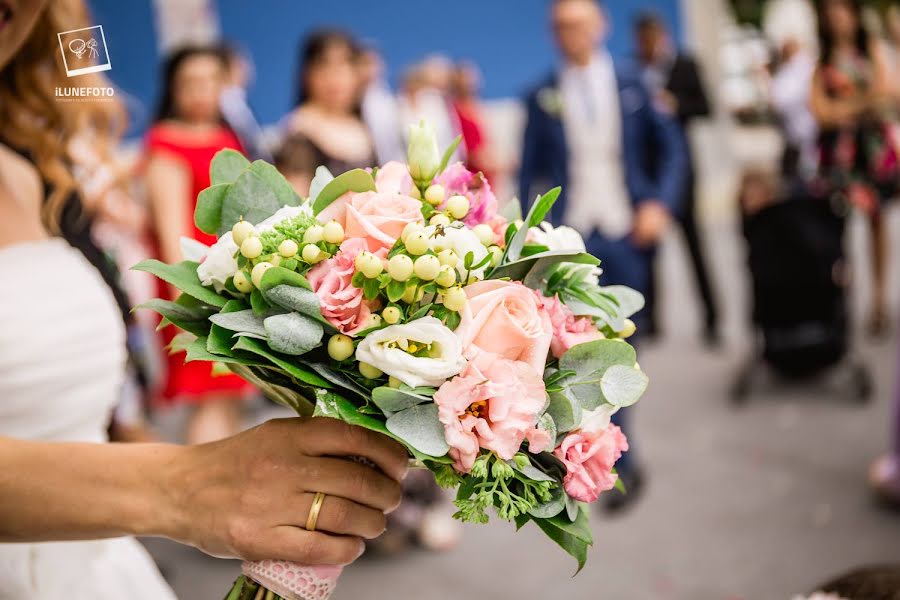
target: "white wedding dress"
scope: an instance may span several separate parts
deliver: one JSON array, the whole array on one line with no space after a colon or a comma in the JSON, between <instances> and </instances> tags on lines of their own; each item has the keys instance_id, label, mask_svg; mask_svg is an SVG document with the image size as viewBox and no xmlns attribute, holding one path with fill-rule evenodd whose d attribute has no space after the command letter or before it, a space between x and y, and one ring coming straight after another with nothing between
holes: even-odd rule
<instances>
[{"instance_id":1,"label":"white wedding dress","mask_svg":"<svg viewBox=\"0 0 900 600\"><path fill-rule=\"evenodd\" d=\"M94 268L63 240L54 239L16 244L0 248L0 270L4 284L0 293L0 436L45 441L107 442L106 429L122 383L125 358L124 326L110 292ZM175 596L160 575L148 553L131 537L104 540L23 544L0 544L0 600L175 600ZM61 489L56 496L40 500L48 505L67 501L67 490Z\"/></svg>"}]
</instances>

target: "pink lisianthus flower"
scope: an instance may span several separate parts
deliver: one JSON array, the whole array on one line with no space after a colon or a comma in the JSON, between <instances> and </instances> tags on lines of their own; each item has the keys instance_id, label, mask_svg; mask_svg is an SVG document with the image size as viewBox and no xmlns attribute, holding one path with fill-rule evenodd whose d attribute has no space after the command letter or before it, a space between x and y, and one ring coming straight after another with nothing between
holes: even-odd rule
<instances>
[{"instance_id":1,"label":"pink lisianthus flower","mask_svg":"<svg viewBox=\"0 0 900 600\"><path fill-rule=\"evenodd\" d=\"M519 282L496 280L482 280L465 287L468 302L461 312L462 321L456 332L462 341L464 350L468 354L477 350L496 354L504 358L527 363L533 372L543 374L553 334L553 329L550 317L531 290Z\"/></svg>"},{"instance_id":2,"label":"pink lisianthus flower","mask_svg":"<svg viewBox=\"0 0 900 600\"><path fill-rule=\"evenodd\" d=\"M334 219L344 227L346 238L360 238L365 240L369 251L376 252L383 248L389 249L393 246L407 224L423 221L421 210L421 201L406 195L412 187L412 180L406 167L400 163L389 162L376 173L376 191L360 192L347 192L326 207L316 218L323 223Z\"/></svg>"},{"instance_id":3,"label":"pink lisianthus flower","mask_svg":"<svg viewBox=\"0 0 900 600\"><path fill-rule=\"evenodd\" d=\"M444 186L445 199L455 195L464 195L469 201L469 211L463 219L464 223L471 227L483 223L492 224L498 215L498 203L489 183L482 173L474 173L470 171L460 162L456 162L445 169L433 182Z\"/></svg>"},{"instance_id":4,"label":"pink lisianthus flower","mask_svg":"<svg viewBox=\"0 0 900 600\"><path fill-rule=\"evenodd\" d=\"M549 349L555 358L559 358L573 346L603 338L590 317L576 317L572 311L560 301L557 295L546 297L541 292L534 290L539 303L547 312L553 327L553 335Z\"/></svg>"},{"instance_id":5,"label":"pink lisianthus flower","mask_svg":"<svg viewBox=\"0 0 900 600\"><path fill-rule=\"evenodd\" d=\"M440 420L444 427L446 440L450 447L449 453L457 470L463 473L469 473L481 447L494 452L502 459L508 460L514 457L525 439L529 439L531 452L543 451L549 444L549 435L536 429L536 422L545 403L546 393L541 374L533 370L527 363L503 358L490 352L476 352L467 356L469 362L460 374L442 385L434 395L434 400L438 407Z\"/></svg>"},{"instance_id":6,"label":"pink lisianthus flower","mask_svg":"<svg viewBox=\"0 0 900 600\"><path fill-rule=\"evenodd\" d=\"M563 483L566 493L578 501L587 502L594 502L601 493L614 487L618 477L612 470L615 463L628 448L627 439L618 426L611 424L604 428L596 431L580 430L568 434L553 454L565 464L567 471Z\"/></svg>"},{"instance_id":7,"label":"pink lisianthus flower","mask_svg":"<svg viewBox=\"0 0 900 600\"><path fill-rule=\"evenodd\" d=\"M367 248L366 240L358 238L344 240L335 256L318 264L308 272L307 278L313 290L319 298L323 316L342 333L353 335L367 326L371 312L371 307L364 297L363 290L352 285L351 281L355 271L354 263L358 254ZM378 255L387 253L383 249Z\"/></svg>"}]
</instances>

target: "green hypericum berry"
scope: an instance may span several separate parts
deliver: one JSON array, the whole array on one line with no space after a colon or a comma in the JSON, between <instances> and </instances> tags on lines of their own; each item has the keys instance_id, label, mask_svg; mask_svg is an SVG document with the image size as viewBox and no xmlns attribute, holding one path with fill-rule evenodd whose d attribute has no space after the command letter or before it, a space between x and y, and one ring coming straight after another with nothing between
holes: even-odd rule
<instances>
[{"instance_id":1,"label":"green hypericum berry","mask_svg":"<svg viewBox=\"0 0 900 600\"><path fill-rule=\"evenodd\" d=\"M259 257L262 253L263 248L262 243L258 237L253 236L245 239L240 246L240 252L245 258L252 259Z\"/></svg>"},{"instance_id":2,"label":"green hypericum berry","mask_svg":"<svg viewBox=\"0 0 900 600\"><path fill-rule=\"evenodd\" d=\"M395 281L406 281L412 276L413 270L413 261L409 256L401 254L397 254L390 259L388 265L388 273Z\"/></svg>"},{"instance_id":3,"label":"green hypericum berry","mask_svg":"<svg viewBox=\"0 0 900 600\"><path fill-rule=\"evenodd\" d=\"M411 254L416 256L421 255L428 251L429 247L429 241L425 232L420 230L412 233L408 236L405 244L407 251Z\"/></svg>"},{"instance_id":4,"label":"green hypericum berry","mask_svg":"<svg viewBox=\"0 0 900 600\"><path fill-rule=\"evenodd\" d=\"M474 226L473 231L483 245L488 246L494 243L494 233L491 227L485 223Z\"/></svg>"},{"instance_id":5,"label":"green hypericum berry","mask_svg":"<svg viewBox=\"0 0 900 600\"><path fill-rule=\"evenodd\" d=\"M256 235L256 230L252 224L242 219L235 223L232 229L232 234L233 240L237 246L241 246L244 240L248 238Z\"/></svg>"},{"instance_id":6,"label":"green hypericum berry","mask_svg":"<svg viewBox=\"0 0 900 600\"><path fill-rule=\"evenodd\" d=\"M327 243L338 245L344 241L345 234L343 226L335 220L333 220L324 225L323 230L323 238Z\"/></svg>"},{"instance_id":7,"label":"green hypericum berry","mask_svg":"<svg viewBox=\"0 0 900 600\"><path fill-rule=\"evenodd\" d=\"M253 286L250 280L243 271L238 271L233 278L233 283L236 289L240 292L245 293L249 293L253 290Z\"/></svg>"},{"instance_id":8,"label":"green hypericum berry","mask_svg":"<svg viewBox=\"0 0 900 600\"><path fill-rule=\"evenodd\" d=\"M428 187L425 192L425 201L434 206L438 206L443 202L445 194L443 186L439 184L433 184Z\"/></svg>"},{"instance_id":9,"label":"green hypericum berry","mask_svg":"<svg viewBox=\"0 0 900 600\"><path fill-rule=\"evenodd\" d=\"M414 265L414 271L416 276L423 281L430 281L436 278L440 271L441 265L437 256L432 255L423 255L416 259Z\"/></svg>"},{"instance_id":10,"label":"green hypericum berry","mask_svg":"<svg viewBox=\"0 0 900 600\"><path fill-rule=\"evenodd\" d=\"M362 376L368 379L376 379L384 374L383 372L375 367L367 363L361 362L359 364L359 371Z\"/></svg>"},{"instance_id":11,"label":"green hypericum berry","mask_svg":"<svg viewBox=\"0 0 900 600\"><path fill-rule=\"evenodd\" d=\"M469 210L470 206L469 200L464 196L458 194L447 199L446 208L452 218L459 220L465 217Z\"/></svg>"},{"instance_id":12,"label":"green hypericum berry","mask_svg":"<svg viewBox=\"0 0 900 600\"><path fill-rule=\"evenodd\" d=\"M467 302L467 296L461 287L455 287L448 290L443 296L443 304L446 308L457 312L463 309Z\"/></svg>"},{"instance_id":13,"label":"green hypericum berry","mask_svg":"<svg viewBox=\"0 0 900 600\"><path fill-rule=\"evenodd\" d=\"M299 250L298 244L294 240L286 239L280 243L278 247L278 252L282 257L286 258L290 258L295 256Z\"/></svg>"},{"instance_id":14,"label":"green hypericum berry","mask_svg":"<svg viewBox=\"0 0 900 600\"><path fill-rule=\"evenodd\" d=\"M346 360L353 355L354 351L353 343L351 338L342 334L335 334L328 341L327 349L329 356L335 360L340 361Z\"/></svg>"},{"instance_id":15,"label":"green hypericum berry","mask_svg":"<svg viewBox=\"0 0 900 600\"><path fill-rule=\"evenodd\" d=\"M261 286L261 280L266 271L274 266L268 262L260 262L254 266L251 272L251 281L255 287L260 288Z\"/></svg>"},{"instance_id":16,"label":"green hypericum berry","mask_svg":"<svg viewBox=\"0 0 900 600\"><path fill-rule=\"evenodd\" d=\"M397 323L400 319L402 315L400 309L395 306L388 306L383 310L381 315L384 321L390 325Z\"/></svg>"},{"instance_id":17,"label":"green hypericum berry","mask_svg":"<svg viewBox=\"0 0 900 600\"><path fill-rule=\"evenodd\" d=\"M305 231L303 237L303 242L306 244L316 244L321 241L322 241L324 233L324 228L320 225L314 224Z\"/></svg>"}]
</instances>

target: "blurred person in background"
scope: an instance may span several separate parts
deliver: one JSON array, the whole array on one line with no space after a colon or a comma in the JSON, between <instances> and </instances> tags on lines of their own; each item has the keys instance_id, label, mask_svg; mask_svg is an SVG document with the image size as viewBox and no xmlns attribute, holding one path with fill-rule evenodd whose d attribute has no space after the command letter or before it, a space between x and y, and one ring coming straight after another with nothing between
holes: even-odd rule
<instances>
[{"instance_id":1,"label":"blurred person in background","mask_svg":"<svg viewBox=\"0 0 900 600\"><path fill-rule=\"evenodd\" d=\"M481 73L475 63L461 62L454 66L451 89L452 105L456 119L459 124L467 157L467 167L470 171L483 173L490 182L495 180L497 166L489 135L484 109L478 97L478 93L481 82Z\"/></svg>"},{"instance_id":2,"label":"blurred person in background","mask_svg":"<svg viewBox=\"0 0 900 600\"><path fill-rule=\"evenodd\" d=\"M222 50L211 46L189 46L176 51L166 60L163 71L162 94L154 124L146 134L144 175L152 218L156 256L168 264L182 261L181 237L187 237L211 246L217 238L196 228L193 217L198 194L210 185L209 167L214 155L224 147L241 151L243 147L234 132L224 122L219 106L227 75L227 63ZM198 362L185 363L183 352L168 355L166 380L161 393L161 402L168 404L189 404L193 410L187 426L186 440L193 444L216 440L239 430L241 401L253 392L253 388L238 376L231 374L213 375L209 365ZM160 297L175 299L175 291L161 281L158 292ZM171 325L162 330L164 344L170 343L178 331Z\"/></svg>"},{"instance_id":3,"label":"blurred person in background","mask_svg":"<svg viewBox=\"0 0 900 600\"><path fill-rule=\"evenodd\" d=\"M874 461L869 470L869 483L876 495L887 505L896 510L900 510L900 376L895 383L893 406L893 419L891 431L891 446L886 454ZM900 374L900 369L896 372Z\"/></svg>"},{"instance_id":4,"label":"blurred person in background","mask_svg":"<svg viewBox=\"0 0 900 600\"><path fill-rule=\"evenodd\" d=\"M811 107L820 131L818 143L819 167L816 179L817 188L826 194L839 194L868 215L872 231L873 299L869 317L869 331L875 335L886 334L889 328L886 289L888 251L887 233L881 203L896 194L898 182L897 148L892 139L892 129L884 117L896 104L896 98L892 93L892 78L884 47L873 40L863 26L861 18L862 8L859 0L818 0L816 4L820 57L811 86Z\"/></svg>"},{"instance_id":5,"label":"blurred person in background","mask_svg":"<svg viewBox=\"0 0 900 600\"><path fill-rule=\"evenodd\" d=\"M250 57L238 47L232 44L225 44L223 48L226 64L226 83L220 95L220 109L224 120L238 137L248 156L252 160L260 159L273 162L271 154L264 144L262 130L247 99L248 88L252 83L254 71Z\"/></svg>"},{"instance_id":6,"label":"blurred person in background","mask_svg":"<svg viewBox=\"0 0 900 600\"><path fill-rule=\"evenodd\" d=\"M453 64L445 57L436 55L428 57L420 63L409 68L403 77L402 92L399 102L401 124L405 138L409 135L409 125L425 120L434 129L439 148L446 148L459 133L459 126L450 104L450 95L452 82ZM463 153L462 149L458 149L451 161L460 160Z\"/></svg>"},{"instance_id":7,"label":"blurred person in background","mask_svg":"<svg viewBox=\"0 0 900 600\"><path fill-rule=\"evenodd\" d=\"M687 173L682 194L681 210L676 219L684 234L697 289L703 306L704 338L709 347L719 344L718 312L704 253L698 225L696 200L697 194L693 155L688 135L690 126L698 119L710 116L711 112L697 64L691 56L674 48L665 23L656 13L646 12L637 17L634 25L638 57L642 70L644 83L653 98L657 109L675 118L681 127L687 143ZM655 267L647 297L648 334L653 335L658 331L656 308L656 284L660 276ZM655 156L650 156L649 161L655 160Z\"/></svg>"},{"instance_id":8,"label":"blurred person in background","mask_svg":"<svg viewBox=\"0 0 900 600\"><path fill-rule=\"evenodd\" d=\"M526 97L527 114L520 174L520 196L526 203L538 192L559 184L564 190L548 217L556 224L569 224L584 235L588 251L604 262L601 284L622 284L646 294L650 286L651 266L656 247L678 209L685 187L687 167L685 147L677 121L655 110L638 72L614 64L609 53L599 45L607 32L606 18L597 0L555 0L552 4L552 24L563 63ZM639 497L644 477L631 450L616 465L629 494L605 493L606 506L612 510L624 508ZM628 410L615 414L620 427ZM646 318L641 314L634 317L640 329ZM634 440L634 433L628 430L629 440Z\"/></svg>"},{"instance_id":9,"label":"blurred person in background","mask_svg":"<svg viewBox=\"0 0 900 600\"><path fill-rule=\"evenodd\" d=\"M788 180L796 178L808 179L816 164L815 148L818 132L817 124L810 108L810 90L813 74L816 68L816 58L795 39L788 39L782 45L779 64L772 79L770 91L772 105L778 117L780 127L784 135L784 148L782 152L781 167L782 176Z\"/></svg>"},{"instance_id":10,"label":"blurred person in background","mask_svg":"<svg viewBox=\"0 0 900 600\"><path fill-rule=\"evenodd\" d=\"M338 30L320 30L309 35L300 45L300 65L296 108L284 120L285 136L276 156L276 165L285 177L291 182L298 194L305 197L308 193L310 183L318 166L325 166L334 176L351 169L369 167L375 164L376 156L370 131L361 117L360 104L363 90L358 65L359 51L355 41L349 34Z\"/></svg>"},{"instance_id":11,"label":"blurred person in background","mask_svg":"<svg viewBox=\"0 0 900 600\"><path fill-rule=\"evenodd\" d=\"M385 164L391 161L406 161L406 150L404 146L397 99L386 79L384 61L375 47L367 46L361 50L358 62L358 66L363 92L361 107L361 114L371 134L374 145L378 164Z\"/></svg>"}]
</instances>

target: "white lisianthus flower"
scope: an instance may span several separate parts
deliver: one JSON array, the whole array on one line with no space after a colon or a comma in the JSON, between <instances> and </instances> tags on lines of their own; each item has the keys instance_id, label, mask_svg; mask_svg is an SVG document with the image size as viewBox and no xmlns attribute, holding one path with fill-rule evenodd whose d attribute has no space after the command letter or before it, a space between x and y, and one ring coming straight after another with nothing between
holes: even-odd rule
<instances>
[{"instance_id":1,"label":"white lisianthus flower","mask_svg":"<svg viewBox=\"0 0 900 600\"><path fill-rule=\"evenodd\" d=\"M611 418L620 408L609 404L603 404L591 411L583 411L581 423L579 429L586 431L597 432L602 431L608 428L611 422Z\"/></svg>"},{"instance_id":2,"label":"white lisianthus flower","mask_svg":"<svg viewBox=\"0 0 900 600\"><path fill-rule=\"evenodd\" d=\"M355 353L355 360L371 365L411 387L438 387L448 379L458 374L464 368L466 361L462 354L462 345L460 339L436 317L427 316L408 323L392 325L368 334L358 346Z\"/></svg>"},{"instance_id":3,"label":"white lisianthus flower","mask_svg":"<svg viewBox=\"0 0 900 600\"><path fill-rule=\"evenodd\" d=\"M206 286L213 286L217 292L223 289L226 281L238 271L238 266L235 258L238 248L233 239L231 231L228 231L218 239L214 245L210 247L208 252L197 269L198 276L202 284ZM305 201L301 206L285 206L255 226L257 233L262 233L269 230L282 221L303 214L312 215L312 209Z\"/></svg>"},{"instance_id":4,"label":"white lisianthus flower","mask_svg":"<svg viewBox=\"0 0 900 600\"><path fill-rule=\"evenodd\" d=\"M554 227L546 221L541 223L539 227L529 228L528 237L529 242L546 246L552 251L566 251L587 252L583 236L576 229L566 226ZM581 265L576 269L583 274L583 280L587 283L596 285L602 271L599 267L587 265Z\"/></svg>"},{"instance_id":5,"label":"white lisianthus flower","mask_svg":"<svg viewBox=\"0 0 900 600\"><path fill-rule=\"evenodd\" d=\"M462 278L467 273L464 264L466 255L470 252L474 255L473 265L478 264L488 255L488 250L472 230L459 221L443 228L443 235L435 235L436 226L425 226L425 233L435 251L450 249L454 251L458 257L456 268L460 275L460 280L464 282ZM468 273L480 280L484 278L484 274L489 265L486 264Z\"/></svg>"}]
</instances>

